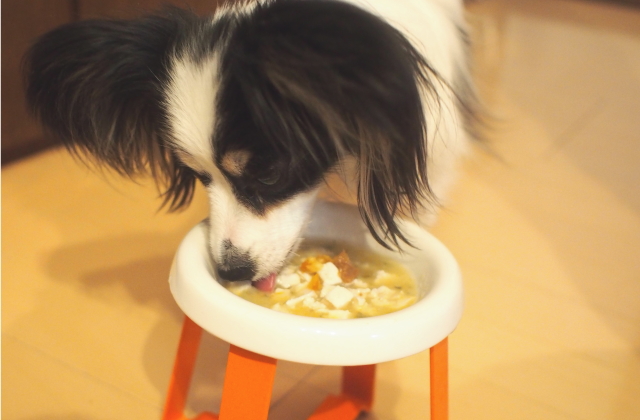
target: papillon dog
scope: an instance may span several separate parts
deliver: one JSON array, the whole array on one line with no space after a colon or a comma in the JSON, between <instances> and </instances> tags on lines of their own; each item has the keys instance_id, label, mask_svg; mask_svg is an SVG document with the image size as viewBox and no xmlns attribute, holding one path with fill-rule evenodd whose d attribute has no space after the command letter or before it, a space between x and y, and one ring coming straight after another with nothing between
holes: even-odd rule
<instances>
[{"instance_id":1,"label":"papillon dog","mask_svg":"<svg viewBox=\"0 0 640 420\"><path fill-rule=\"evenodd\" d=\"M461 0L248 0L222 6L209 18L176 8L168 8L159 13L134 20L91 20L69 23L38 38L25 57L26 94L31 111L49 131L59 137L70 149L129 176L146 172L155 177L163 188L164 203L173 211L189 204L198 180L204 185L210 201L210 253L221 279L269 282L295 251L317 193L330 173L353 171L343 176L352 182L362 218L374 237L387 248L398 248L410 241L397 225L398 217L428 218L436 210L452 178L456 158L464 152L473 134L474 93L468 69L468 44Z\"/></svg>"}]
</instances>

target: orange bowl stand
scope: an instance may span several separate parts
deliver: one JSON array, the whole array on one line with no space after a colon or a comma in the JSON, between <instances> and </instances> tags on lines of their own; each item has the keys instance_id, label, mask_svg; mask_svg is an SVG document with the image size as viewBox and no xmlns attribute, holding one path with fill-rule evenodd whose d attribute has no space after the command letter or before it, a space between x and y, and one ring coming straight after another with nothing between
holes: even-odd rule
<instances>
[{"instance_id":1,"label":"orange bowl stand","mask_svg":"<svg viewBox=\"0 0 640 420\"><path fill-rule=\"evenodd\" d=\"M205 412L196 416L193 420L267 420L277 363L276 359L262 355L231 345L229 352L223 387L220 414ZM344 366L342 372L342 389L340 395L329 395L307 420L354 420L362 413L372 410L375 384L375 364L361 366ZM175 362L170 382L162 420L189 420L184 412L203 329L189 318L185 317ZM448 339L444 338L441 342L430 348L430 420L448 420Z\"/></svg>"}]
</instances>

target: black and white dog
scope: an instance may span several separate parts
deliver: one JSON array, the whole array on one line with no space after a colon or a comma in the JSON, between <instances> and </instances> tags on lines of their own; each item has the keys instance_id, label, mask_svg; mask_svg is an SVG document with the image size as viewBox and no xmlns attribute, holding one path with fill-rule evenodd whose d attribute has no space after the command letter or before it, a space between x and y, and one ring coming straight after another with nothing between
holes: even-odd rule
<instances>
[{"instance_id":1,"label":"black and white dog","mask_svg":"<svg viewBox=\"0 0 640 420\"><path fill-rule=\"evenodd\" d=\"M197 179L205 185L210 201L210 251L222 279L264 281L273 277L296 248L310 208L328 173L352 167L358 203L363 219L375 237L388 247L397 247L407 241L395 221L402 215L429 217L451 180L455 159L468 147L473 96L467 66L467 45L461 0L248 0L222 7L213 17L201 18L181 9L167 8L163 13L130 21L106 20L83 21L65 25L41 37L28 52L25 63L28 102L36 117L71 149L93 157L127 176L149 171L165 188L164 201L173 210L189 204Z\"/></svg>"}]
</instances>

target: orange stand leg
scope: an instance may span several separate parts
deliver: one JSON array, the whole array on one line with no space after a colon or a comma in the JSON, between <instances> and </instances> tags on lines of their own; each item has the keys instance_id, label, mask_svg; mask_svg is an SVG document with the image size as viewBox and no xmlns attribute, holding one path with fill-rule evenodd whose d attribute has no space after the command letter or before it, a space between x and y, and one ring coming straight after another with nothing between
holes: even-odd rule
<instances>
[{"instance_id":1,"label":"orange stand leg","mask_svg":"<svg viewBox=\"0 0 640 420\"><path fill-rule=\"evenodd\" d=\"M223 388L219 420L267 420L276 368L277 360L266 356L260 355L232 345L230 349Z\"/></svg>"},{"instance_id":2,"label":"orange stand leg","mask_svg":"<svg viewBox=\"0 0 640 420\"><path fill-rule=\"evenodd\" d=\"M332 395L328 396L312 415L308 420L353 420L357 418L362 411L370 411L373 403L375 380L375 369L376 365L364 365L362 366L349 366L343 367L342 376L342 392L340 396Z\"/></svg>"},{"instance_id":3,"label":"orange stand leg","mask_svg":"<svg viewBox=\"0 0 640 420\"><path fill-rule=\"evenodd\" d=\"M448 420L449 416L448 403L448 338L446 338L430 349L430 388L431 420Z\"/></svg>"},{"instance_id":4,"label":"orange stand leg","mask_svg":"<svg viewBox=\"0 0 640 420\"><path fill-rule=\"evenodd\" d=\"M270 403L277 360L253 353L235 346L231 346L225 376L221 405L221 411L219 415L207 412L199 414L194 420L266 420ZM185 318L163 413L162 420L188 420L184 413L192 376L197 358L199 346L203 329L189 318Z\"/></svg>"},{"instance_id":5,"label":"orange stand leg","mask_svg":"<svg viewBox=\"0 0 640 420\"><path fill-rule=\"evenodd\" d=\"M178 349L170 382L162 420L186 420L184 412L192 375L197 358L198 350L203 329L186 316L185 318ZM211 418L216 418L211 415Z\"/></svg>"},{"instance_id":6,"label":"orange stand leg","mask_svg":"<svg viewBox=\"0 0 640 420\"><path fill-rule=\"evenodd\" d=\"M363 411L370 411L373 405L375 382L375 377L376 365L364 365L360 366L347 366L343 367L342 382L342 393L351 397L356 400L361 404Z\"/></svg>"}]
</instances>

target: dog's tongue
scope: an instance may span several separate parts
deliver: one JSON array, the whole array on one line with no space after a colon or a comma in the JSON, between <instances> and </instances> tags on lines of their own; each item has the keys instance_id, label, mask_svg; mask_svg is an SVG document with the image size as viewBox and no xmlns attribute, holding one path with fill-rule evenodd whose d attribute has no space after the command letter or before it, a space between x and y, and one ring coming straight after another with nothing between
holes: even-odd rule
<instances>
[{"instance_id":1,"label":"dog's tongue","mask_svg":"<svg viewBox=\"0 0 640 420\"><path fill-rule=\"evenodd\" d=\"M266 292L271 292L275 289L277 273L272 273L267 276L252 282L253 287L257 288L259 290Z\"/></svg>"}]
</instances>

